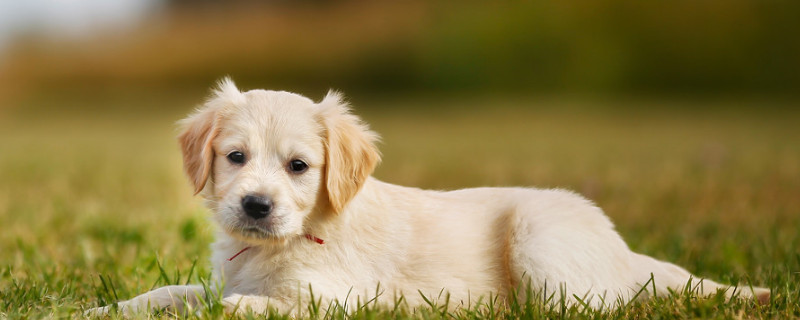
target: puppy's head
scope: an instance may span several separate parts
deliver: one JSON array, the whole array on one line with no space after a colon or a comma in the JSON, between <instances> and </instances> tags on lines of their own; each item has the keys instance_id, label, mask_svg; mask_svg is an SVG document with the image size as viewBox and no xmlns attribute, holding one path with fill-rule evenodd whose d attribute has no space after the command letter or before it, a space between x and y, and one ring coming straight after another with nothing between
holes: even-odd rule
<instances>
[{"instance_id":1,"label":"puppy's head","mask_svg":"<svg viewBox=\"0 0 800 320\"><path fill-rule=\"evenodd\" d=\"M337 93L331 92L319 104L293 93L258 90L240 92L230 80L224 79L205 104L181 122L183 130L179 137L185 170L197 193L201 193L207 200L220 226L231 235L247 241L277 240L303 234L305 225L313 214L340 214L360 189L379 161L379 155L374 145L377 138L356 116L352 115Z\"/></svg>"}]
</instances>

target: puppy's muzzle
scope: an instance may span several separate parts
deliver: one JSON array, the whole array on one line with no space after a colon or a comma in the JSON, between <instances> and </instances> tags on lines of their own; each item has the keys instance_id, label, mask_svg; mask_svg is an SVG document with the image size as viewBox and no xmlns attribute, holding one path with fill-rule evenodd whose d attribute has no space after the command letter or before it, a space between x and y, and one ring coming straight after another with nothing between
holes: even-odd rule
<instances>
[{"instance_id":1,"label":"puppy's muzzle","mask_svg":"<svg viewBox=\"0 0 800 320\"><path fill-rule=\"evenodd\" d=\"M248 216L256 220L258 220L267 217L271 212L274 206L273 201L266 197L258 195L248 195L243 197L241 203L243 209Z\"/></svg>"}]
</instances>

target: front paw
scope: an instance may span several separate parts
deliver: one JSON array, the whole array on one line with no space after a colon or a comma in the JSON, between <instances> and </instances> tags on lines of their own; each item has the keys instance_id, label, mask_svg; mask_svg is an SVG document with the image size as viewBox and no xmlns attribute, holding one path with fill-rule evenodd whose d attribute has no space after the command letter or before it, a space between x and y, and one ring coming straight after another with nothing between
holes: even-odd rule
<instances>
[{"instance_id":1,"label":"front paw","mask_svg":"<svg viewBox=\"0 0 800 320\"><path fill-rule=\"evenodd\" d=\"M97 307L86 310L83 314L86 317L102 317L107 316L111 314L118 313L126 317L132 315L136 307L128 301L123 301L125 302L120 302L115 305L109 305L101 307Z\"/></svg>"},{"instance_id":2,"label":"front paw","mask_svg":"<svg viewBox=\"0 0 800 320\"><path fill-rule=\"evenodd\" d=\"M108 315L110 310L110 306L105 306L103 307L97 307L86 310L83 312L83 316L86 317L99 317L103 316Z\"/></svg>"},{"instance_id":3,"label":"front paw","mask_svg":"<svg viewBox=\"0 0 800 320\"><path fill-rule=\"evenodd\" d=\"M281 313L292 311L279 301L269 297L261 296L233 294L222 299L222 303L225 311L228 314L246 315L245 314L265 315L271 310Z\"/></svg>"},{"instance_id":4,"label":"front paw","mask_svg":"<svg viewBox=\"0 0 800 320\"><path fill-rule=\"evenodd\" d=\"M235 313L240 315L246 312L246 308L244 306L245 296L238 294L233 294L229 296L222 299L222 303L224 310L226 314L233 314Z\"/></svg>"}]
</instances>

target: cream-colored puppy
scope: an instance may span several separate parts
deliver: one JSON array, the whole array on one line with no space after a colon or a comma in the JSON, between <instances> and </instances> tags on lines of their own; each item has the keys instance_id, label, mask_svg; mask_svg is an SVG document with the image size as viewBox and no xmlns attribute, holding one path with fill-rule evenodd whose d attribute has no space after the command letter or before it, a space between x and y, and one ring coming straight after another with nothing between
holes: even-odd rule
<instances>
[{"instance_id":1,"label":"cream-colored puppy","mask_svg":"<svg viewBox=\"0 0 800 320\"><path fill-rule=\"evenodd\" d=\"M378 300L390 303L400 293L411 306L424 302L421 293L428 298L441 297L440 292L448 292L451 305L473 303L492 294L504 299L509 291L529 284L534 292L575 303L579 298L588 306L612 308L637 296L686 290L687 286L705 296L724 289L726 296L755 297L765 302L771 293L765 288L733 287L694 277L678 266L630 251L607 217L593 203L570 191L521 188L479 188L446 192L423 190L384 183L369 176L381 158L374 144L378 136L352 114L338 93L329 93L319 104L293 93L258 90L240 92L230 80L223 80L207 103L182 122L184 130L180 137L185 169L198 194L202 194L221 229L213 246L212 264L216 281L224 284L223 300L228 309L263 312L272 307L281 312L301 313L313 290L314 297L322 298L324 307L332 300L353 307L374 297L378 288L385 294ZM182 308L206 294L201 286L166 286L118 304L125 311L170 307ZM108 311L108 306L94 311Z\"/></svg>"}]
</instances>

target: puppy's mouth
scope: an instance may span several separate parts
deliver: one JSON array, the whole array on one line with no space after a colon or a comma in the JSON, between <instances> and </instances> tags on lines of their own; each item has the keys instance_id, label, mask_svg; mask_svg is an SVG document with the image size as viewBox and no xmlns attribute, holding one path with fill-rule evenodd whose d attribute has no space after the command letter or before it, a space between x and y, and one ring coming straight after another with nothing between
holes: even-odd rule
<instances>
[{"instance_id":1,"label":"puppy's mouth","mask_svg":"<svg viewBox=\"0 0 800 320\"><path fill-rule=\"evenodd\" d=\"M253 239L275 239L281 237L263 227L250 225L242 225L240 226L233 226L225 229L228 233L239 237Z\"/></svg>"},{"instance_id":2,"label":"puppy's mouth","mask_svg":"<svg viewBox=\"0 0 800 320\"><path fill-rule=\"evenodd\" d=\"M266 225L262 225L262 223L251 221L241 221L241 220L234 223L223 226L223 227L228 234L243 240L279 240L285 238L285 235L274 231L275 226L271 224Z\"/></svg>"},{"instance_id":3,"label":"puppy's mouth","mask_svg":"<svg viewBox=\"0 0 800 320\"><path fill-rule=\"evenodd\" d=\"M226 209L218 212L216 216L218 224L227 234L244 241L262 241L267 240L271 241L283 239L289 236L282 231L283 220L277 215L271 215L258 220L247 216L241 208L235 207L226 207Z\"/></svg>"},{"instance_id":4,"label":"puppy's mouth","mask_svg":"<svg viewBox=\"0 0 800 320\"><path fill-rule=\"evenodd\" d=\"M253 237L259 238L267 236L269 236L269 233L257 227L247 227L240 229L238 232L243 235Z\"/></svg>"}]
</instances>

